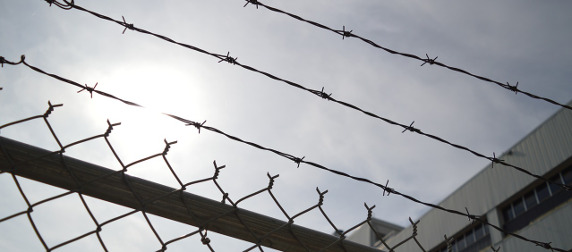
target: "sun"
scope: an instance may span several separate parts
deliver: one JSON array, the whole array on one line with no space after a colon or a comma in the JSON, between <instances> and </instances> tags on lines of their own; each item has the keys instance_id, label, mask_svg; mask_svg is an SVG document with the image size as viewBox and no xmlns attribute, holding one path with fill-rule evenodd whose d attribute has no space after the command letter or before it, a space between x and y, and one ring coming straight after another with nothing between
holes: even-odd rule
<instances>
[{"instance_id":1,"label":"sun","mask_svg":"<svg viewBox=\"0 0 572 252\"><path fill-rule=\"evenodd\" d=\"M117 122L130 125L128 134L133 138L144 136L151 137L158 135L165 137L178 135L184 131L188 131L183 122L173 119L165 114L170 114L191 120L198 116L203 114L205 95L200 85L196 85L197 78L177 67L167 66L158 66L152 63L140 63L135 65L127 65L119 66L105 74L102 78L98 78L97 86L91 86L98 90L141 106L127 104L118 100L95 94L90 105L91 115L99 120L103 118L109 119L112 123Z\"/></svg>"}]
</instances>

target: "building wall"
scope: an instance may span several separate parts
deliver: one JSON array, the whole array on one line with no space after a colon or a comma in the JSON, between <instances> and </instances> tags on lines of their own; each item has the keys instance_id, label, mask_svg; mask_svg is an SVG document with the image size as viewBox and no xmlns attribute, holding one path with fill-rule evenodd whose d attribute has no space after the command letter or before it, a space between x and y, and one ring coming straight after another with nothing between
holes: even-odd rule
<instances>
[{"instance_id":1,"label":"building wall","mask_svg":"<svg viewBox=\"0 0 572 252\"><path fill-rule=\"evenodd\" d=\"M552 242L551 246L567 249L572 249L572 200L571 200L539 218L529 225L518 232L521 236L533 238L536 240ZM546 252L546 249L532 245L519 239L509 236L504 240L496 243L495 247L501 246L503 250L501 251L533 251Z\"/></svg>"},{"instance_id":2,"label":"building wall","mask_svg":"<svg viewBox=\"0 0 572 252\"><path fill-rule=\"evenodd\" d=\"M370 246L374 245L379 240L375 234L375 233L368 224L363 224L350 234L346 239L351 241ZM370 221L372 225L375 229L377 234L382 237L396 233L402 231L403 227L374 218L373 217Z\"/></svg>"},{"instance_id":3,"label":"building wall","mask_svg":"<svg viewBox=\"0 0 572 252\"><path fill-rule=\"evenodd\" d=\"M536 174L543 175L572 161L572 110L561 109L544 123L498 158ZM526 187L536 179L512 168L494 164L494 169L489 165L445 199L439 204L443 207L465 212L465 206L472 215L486 215L490 222L500 226L500 220L496 207ZM418 239L426 249L431 249L444 241L444 235L452 236L471 223L467 217L457 216L438 210L432 209L422 217L418 229ZM567 213L561 210L555 211L553 215L542 217L537 223L519 231L526 237L530 232L531 238L546 241L552 241L553 246L568 248L572 247L568 238L572 232L572 225L561 225L558 221L560 217L565 218L568 224L572 216L572 211L570 211L570 202L562 210L568 209ZM522 244L509 237L506 242L507 248L502 251L532 251L518 249L525 245L528 249L531 244ZM396 235L392 240L396 242L406 239L412 233L411 226ZM415 244L409 243L399 247L401 251L417 251L418 249ZM501 232L490 230L493 244L503 238ZM544 233L549 227L557 231L555 236Z\"/></svg>"},{"instance_id":4,"label":"building wall","mask_svg":"<svg viewBox=\"0 0 572 252\"><path fill-rule=\"evenodd\" d=\"M368 224L360 226L357 230L355 230L348 238L347 236L347 240L366 245L370 246L372 241L371 240L371 233L372 231Z\"/></svg>"}]
</instances>

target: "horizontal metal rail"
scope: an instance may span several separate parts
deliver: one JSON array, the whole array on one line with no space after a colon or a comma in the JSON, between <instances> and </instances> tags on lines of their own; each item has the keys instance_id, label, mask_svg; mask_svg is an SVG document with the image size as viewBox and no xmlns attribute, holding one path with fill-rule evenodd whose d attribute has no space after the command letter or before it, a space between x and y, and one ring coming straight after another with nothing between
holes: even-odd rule
<instances>
[{"instance_id":1,"label":"horizontal metal rail","mask_svg":"<svg viewBox=\"0 0 572 252\"><path fill-rule=\"evenodd\" d=\"M128 175L120 171L116 171L66 156L6 138L0 136L0 171L27 178L131 208L143 211L172 220L202 228L228 236L284 251L348 251L379 252L380 250L345 240L340 240L340 238L283 221L192 194L183 190L171 188L163 185ZM143 207L135 196L133 191L146 203ZM262 241L256 239L252 233L259 237L265 237ZM188 208L192 209L192 214L189 214ZM129 185L124 181L129 180Z\"/></svg>"}]
</instances>

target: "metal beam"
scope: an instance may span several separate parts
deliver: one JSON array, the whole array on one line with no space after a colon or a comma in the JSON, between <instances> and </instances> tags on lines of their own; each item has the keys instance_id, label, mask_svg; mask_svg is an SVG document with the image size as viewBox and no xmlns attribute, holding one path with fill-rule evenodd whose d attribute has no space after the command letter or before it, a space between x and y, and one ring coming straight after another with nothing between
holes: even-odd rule
<instances>
[{"instance_id":1,"label":"metal beam","mask_svg":"<svg viewBox=\"0 0 572 252\"><path fill-rule=\"evenodd\" d=\"M262 240L261 245L284 251L320 251L330 245L335 244L322 251L348 251L379 252L380 250L345 240L334 244L339 238L334 236L309 229L294 224L290 225L286 222L199 196L187 192L135 177L116 171L9 139L0 137L0 170L6 172L79 193L131 208L140 210L172 220L188 224L239 239L254 243L260 243L252 234L253 233L258 237L266 237ZM133 192L145 202L144 208ZM308 248L301 246L300 241ZM129 187L125 181L129 181Z\"/></svg>"}]
</instances>

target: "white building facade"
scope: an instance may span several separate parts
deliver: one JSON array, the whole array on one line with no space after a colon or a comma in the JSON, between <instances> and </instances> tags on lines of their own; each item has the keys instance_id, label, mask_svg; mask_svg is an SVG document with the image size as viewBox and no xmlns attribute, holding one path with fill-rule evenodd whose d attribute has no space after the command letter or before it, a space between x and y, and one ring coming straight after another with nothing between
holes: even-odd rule
<instances>
[{"instance_id":1,"label":"white building facade","mask_svg":"<svg viewBox=\"0 0 572 252\"><path fill-rule=\"evenodd\" d=\"M520 235L533 240L549 242L551 246L572 251L572 191L567 191L556 185L520 172L512 168L496 164L488 166L443 200L439 205L445 208L466 212L465 207L471 214L485 218L490 223L500 227L506 231ZM532 173L540 175L549 180L561 184L572 185L572 110L562 109L498 158L516 166L524 168ZM492 251L491 246L504 252L519 251L548 251L545 249L479 223L471 221L465 216L458 216L436 209L432 209L420 218L420 222L417 226L418 240L425 249L432 252L447 251L447 244L444 238L445 234L450 240L451 251L458 252ZM411 225L391 237L386 237L386 242L391 247L413 234ZM397 251L421 251L413 241L398 246ZM348 238L358 241L357 232ZM388 249L380 246L383 251Z\"/></svg>"}]
</instances>

